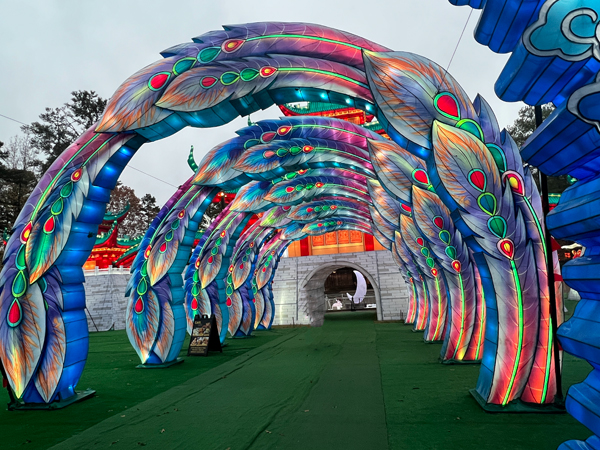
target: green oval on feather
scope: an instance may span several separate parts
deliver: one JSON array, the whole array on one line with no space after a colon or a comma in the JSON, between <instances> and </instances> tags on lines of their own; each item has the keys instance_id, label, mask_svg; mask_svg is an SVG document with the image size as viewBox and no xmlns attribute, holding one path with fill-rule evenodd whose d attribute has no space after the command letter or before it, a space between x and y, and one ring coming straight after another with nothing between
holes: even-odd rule
<instances>
[{"instance_id":1,"label":"green oval on feather","mask_svg":"<svg viewBox=\"0 0 600 450\"><path fill-rule=\"evenodd\" d=\"M456 248L453 246L448 246L445 250L445 252L449 258L454 259L452 260L456 259L456 253L457 255Z\"/></svg>"},{"instance_id":2,"label":"green oval on feather","mask_svg":"<svg viewBox=\"0 0 600 450\"><path fill-rule=\"evenodd\" d=\"M241 71L240 76L242 80L246 82L250 81L254 79L259 75L259 71L255 69L251 68L246 68Z\"/></svg>"},{"instance_id":3,"label":"green oval on feather","mask_svg":"<svg viewBox=\"0 0 600 450\"><path fill-rule=\"evenodd\" d=\"M61 213L63 211L64 203L63 199L64 198L60 197L52 204L51 208L51 212L53 215L57 215Z\"/></svg>"},{"instance_id":4,"label":"green oval on feather","mask_svg":"<svg viewBox=\"0 0 600 450\"><path fill-rule=\"evenodd\" d=\"M216 255L218 252L218 247L214 247L211 251L211 255Z\"/></svg>"},{"instance_id":5,"label":"green oval on feather","mask_svg":"<svg viewBox=\"0 0 600 450\"><path fill-rule=\"evenodd\" d=\"M277 156L280 157L284 157L288 152L288 150L284 148L279 148L276 152Z\"/></svg>"},{"instance_id":6,"label":"green oval on feather","mask_svg":"<svg viewBox=\"0 0 600 450\"><path fill-rule=\"evenodd\" d=\"M165 236L165 240L166 242L170 242L173 238L174 236L173 230L169 230Z\"/></svg>"},{"instance_id":7,"label":"green oval on feather","mask_svg":"<svg viewBox=\"0 0 600 450\"><path fill-rule=\"evenodd\" d=\"M193 67L196 62L196 58L188 57L181 59L174 64L173 69L173 74L178 75L185 72Z\"/></svg>"},{"instance_id":8,"label":"green oval on feather","mask_svg":"<svg viewBox=\"0 0 600 450\"><path fill-rule=\"evenodd\" d=\"M181 220L177 219L171 224L171 229L174 230L175 230L179 227L180 223L180 221Z\"/></svg>"},{"instance_id":9,"label":"green oval on feather","mask_svg":"<svg viewBox=\"0 0 600 450\"><path fill-rule=\"evenodd\" d=\"M494 144L486 144L486 146L490 152L498 168L501 173L505 172L507 169L507 165L505 156L504 152L501 148Z\"/></svg>"},{"instance_id":10,"label":"green oval on feather","mask_svg":"<svg viewBox=\"0 0 600 450\"><path fill-rule=\"evenodd\" d=\"M192 287L191 292L194 297L198 296L198 295L200 292L200 286L198 284L194 284Z\"/></svg>"},{"instance_id":11,"label":"green oval on feather","mask_svg":"<svg viewBox=\"0 0 600 450\"><path fill-rule=\"evenodd\" d=\"M233 289L231 285L228 285L226 289L226 294L229 296L233 294Z\"/></svg>"},{"instance_id":12,"label":"green oval on feather","mask_svg":"<svg viewBox=\"0 0 600 450\"><path fill-rule=\"evenodd\" d=\"M148 287L145 276L143 277L138 284L136 291L140 296L146 293L148 289Z\"/></svg>"},{"instance_id":13,"label":"green oval on feather","mask_svg":"<svg viewBox=\"0 0 600 450\"><path fill-rule=\"evenodd\" d=\"M439 239L447 245L449 245L451 240L451 236L448 230L443 230L439 232Z\"/></svg>"},{"instance_id":14,"label":"green oval on feather","mask_svg":"<svg viewBox=\"0 0 600 450\"><path fill-rule=\"evenodd\" d=\"M435 264L434 260L431 258L427 258L426 261L427 265L431 268L433 268Z\"/></svg>"},{"instance_id":15,"label":"green oval on feather","mask_svg":"<svg viewBox=\"0 0 600 450\"><path fill-rule=\"evenodd\" d=\"M227 282L228 284L232 284L233 280L232 282L232 276L230 273L227 277Z\"/></svg>"},{"instance_id":16,"label":"green oval on feather","mask_svg":"<svg viewBox=\"0 0 600 450\"><path fill-rule=\"evenodd\" d=\"M199 275L198 271L195 270L193 273L193 281L196 283L200 282L199 281Z\"/></svg>"},{"instance_id":17,"label":"green oval on feather","mask_svg":"<svg viewBox=\"0 0 600 450\"><path fill-rule=\"evenodd\" d=\"M60 192L60 196L64 198L68 197L72 192L73 190L73 182L69 180L62 188Z\"/></svg>"},{"instance_id":18,"label":"green oval on feather","mask_svg":"<svg viewBox=\"0 0 600 450\"><path fill-rule=\"evenodd\" d=\"M230 71L223 73L220 78L221 83L226 86L230 85L234 83L240 78L240 74L236 72Z\"/></svg>"},{"instance_id":19,"label":"green oval on feather","mask_svg":"<svg viewBox=\"0 0 600 450\"><path fill-rule=\"evenodd\" d=\"M26 247L23 243L23 245L21 245L17 253L17 255L15 260L15 264L17 268L17 269L22 270L26 268Z\"/></svg>"},{"instance_id":20,"label":"green oval on feather","mask_svg":"<svg viewBox=\"0 0 600 450\"><path fill-rule=\"evenodd\" d=\"M220 246L222 242L222 238L220 237L216 240L215 244L216 246Z\"/></svg>"},{"instance_id":21,"label":"green oval on feather","mask_svg":"<svg viewBox=\"0 0 600 450\"><path fill-rule=\"evenodd\" d=\"M17 274L13 281L12 288L12 292L13 296L18 298L25 294L27 287L27 281L23 271L21 269Z\"/></svg>"},{"instance_id":22,"label":"green oval on feather","mask_svg":"<svg viewBox=\"0 0 600 450\"><path fill-rule=\"evenodd\" d=\"M429 257L430 255L429 250L427 248L423 247L422 249L421 247L421 253L424 255L422 256Z\"/></svg>"},{"instance_id":23,"label":"green oval on feather","mask_svg":"<svg viewBox=\"0 0 600 450\"><path fill-rule=\"evenodd\" d=\"M496 211L497 203L496 199L494 195L486 192L479 195L477 200L480 207L484 212L491 216L495 215Z\"/></svg>"},{"instance_id":24,"label":"green oval on feather","mask_svg":"<svg viewBox=\"0 0 600 450\"><path fill-rule=\"evenodd\" d=\"M505 219L499 216L490 217L487 223L489 229L493 234L499 238L505 238L506 234L507 226Z\"/></svg>"},{"instance_id":25,"label":"green oval on feather","mask_svg":"<svg viewBox=\"0 0 600 450\"><path fill-rule=\"evenodd\" d=\"M292 155L296 155L302 151L301 147L295 146L290 148L290 154Z\"/></svg>"},{"instance_id":26,"label":"green oval on feather","mask_svg":"<svg viewBox=\"0 0 600 450\"><path fill-rule=\"evenodd\" d=\"M140 270L140 274L144 277L148 276L147 275L147 261L145 261L142 265Z\"/></svg>"},{"instance_id":27,"label":"green oval on feather","mask_svg":"<svg viewBox=\"0 0 600 450\"><path fill-rule=\"evenodd\" d=\"M207 63L212 61L219 55L221 51L221 47L220 46L216 46L214 47L209 47L204 49L200 51L197 57L198 60L202 63Z\"/></svg>"},{"instance_id":28,"label":"green oval on feather","mask_svg":"<svg viewBox=\"0 0 600 450\"><path fill-rule=\"evenodd\" d=\"M461 119L456 125L457 127L466 131L470 133L482 141L484 140L484 136L481 128L478 123L477 123L471 119Z\"/></svg>"}]
</instances>

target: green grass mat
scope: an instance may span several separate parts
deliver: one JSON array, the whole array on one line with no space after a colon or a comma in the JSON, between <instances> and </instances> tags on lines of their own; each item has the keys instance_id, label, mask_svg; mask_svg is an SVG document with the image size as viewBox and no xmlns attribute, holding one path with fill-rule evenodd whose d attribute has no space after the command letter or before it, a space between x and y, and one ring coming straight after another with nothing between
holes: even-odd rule
<instances>
[{"instance_id":1,"label":"green grass mat","mask_svg":"<svg viewBox=\"0 0 600 450\"><path fill-rule=\"evenodd\" d=\"M291 329L280 329L272 331L259 331L254 338L228 340L228 346L224 348L223 354L211 352L208 357L186 357L189 337L186 339L180 356L185 358L185 362L167 369L135 369L140 360L128 341L125 331L113 331L90 334L90 353L78 389L92 388L98 392L95 397L60 410L52 411L16 411L10 412L4 407L0 408L0 449L4 450L14 448L45 449L112 416L126 414L129 409L138 404L255 348L291 332ZM6 405L9 400L7 391L3 388L0 392L0 405Z\"/></svg>"},{"instance_id":2,"label":"green grass mat","mask_svg":"<svg viewBox=\"0 0 600 450\"><path fill-rule=\"evenodd\" d=\"M423 344L422 336L401 323L376 323L374 312L346 312L327 315L323 328L290 328L258 333L258 338L230 341L223 354L213 354L206 358L187 358L184 364L163 370L133 369L137 361L123 332L92 334L90 359L80 386L98 389L98 397L60 411L2 412L2 448L46 448L55 443L61 449L123 448L229 450L256 449L470 449L553 449L567 439L586 439L591 433L568 415L521 415L484 413L467 391L475 385L479 368L472 365L441 366L437 361L441 344ZM564 388L585 378L590 369L586 362L567 355L564 361Z\"/></svg>"}]
</instances>

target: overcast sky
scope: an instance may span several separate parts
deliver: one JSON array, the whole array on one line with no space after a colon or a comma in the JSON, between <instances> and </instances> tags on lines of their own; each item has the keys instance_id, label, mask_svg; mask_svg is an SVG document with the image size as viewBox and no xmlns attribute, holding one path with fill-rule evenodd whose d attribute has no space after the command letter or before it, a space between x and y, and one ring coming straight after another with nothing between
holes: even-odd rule
<instances>
[{"instance_id":1,"label":"overcast sky","mask_svg":"<svg viewBox=\"0 0 600 450\"><path fill-rule=\"evenodd\" d=\"M165 1L95 0L0 0L0 113L26 123L35 122L45 107L57 107L70 100L70 92L76 90L93 90L107 99L127 77L161 57L158 52L211 30L220 29L221 25L263 21L291 21L317 23L353 33L393 49L418 53L447 67L471 8L453 6L446 0L355 0L337 1L329 0L279 1L267 0ZM194 145L197 162L213 146L233 136L234 131L246 125L248 118L239 118L228 125L214 129L185 129L167 139L143 146L129 164L176 186L192 175L186 161L190 145ZM449 71L473 99L478 92L491 104L502 127L510 125L522 104L509 104L499 101L493 91L493 86L506 60L507 55L498 55L473 41L473 31L480 13L474 10ZM139 197L148 192L155 196L161 205L176 191L174 187L146 176L128 167L121 178L124 183L134 188ZM7 142L20 132L20 125L0 116L0 141ZM282 113L275 107L252 115L253 120L279 117Z\"/></svg>"}]
</instances>

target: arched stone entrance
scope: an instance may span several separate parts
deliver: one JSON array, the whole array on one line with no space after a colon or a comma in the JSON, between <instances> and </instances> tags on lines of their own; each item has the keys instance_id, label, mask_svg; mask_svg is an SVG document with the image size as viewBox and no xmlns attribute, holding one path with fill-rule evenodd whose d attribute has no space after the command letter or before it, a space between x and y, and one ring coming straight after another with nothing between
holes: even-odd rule
<instances>
[{"instance_id":1,"label":"arched stone entrance","mask_svg":"<svg viewBox=\"0 0 600 450\"><path fill-rule=\"evenodd\" d=\"M305 299L306 313L310 318L310 322L311 326L322 326L326 309L325 298L325 281L333 271L345 267L349 267L359 271L368 279L372 286L375 294L377 309L377 319L382 321L381 308L381 296L379 286L374 277L360 265L346 261L336 261L334 262L325 262L321 265L313 269L299 284L299 299Z\"/></svg>"},{"instance_id":2,"label":"arched stone entrance","mask_svg":"<svg viewBox=\"0 0 600 450\"><path fill-rule=\"evenodd\" d=\"M408 307L408 290L389 251L373 251L369 252L286 258L280 260L273 282L273 290L275 306L275 314L274 325L282 325L303 324L315 326L322 326L325 309L325 280L333 271L343 267L349 267L359 271L369 280L375 292L378 320L399 320L405 318Z\"/></svg>"}]
</instances>

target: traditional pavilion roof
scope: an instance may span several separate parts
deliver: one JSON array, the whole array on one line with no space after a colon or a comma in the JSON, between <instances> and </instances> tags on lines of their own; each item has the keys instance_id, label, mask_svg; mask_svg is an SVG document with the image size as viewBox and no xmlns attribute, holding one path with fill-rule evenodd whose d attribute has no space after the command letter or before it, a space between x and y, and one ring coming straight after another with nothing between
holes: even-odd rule
<instances>
[{"instance_id":1,"label":"traditional pavilion roof","mask_svg":"<svg viewBox=\"0 0 600 450\"><path fill-rule=\"evenodd\" d=\"M120 211L114 214L109 212L106 213L103 218L103 222L110 223L111 223L116 220L116 221L121 222L126 216L130 209L130 205L128 202L125 207Z\"/></svg>"}]
</instances>

